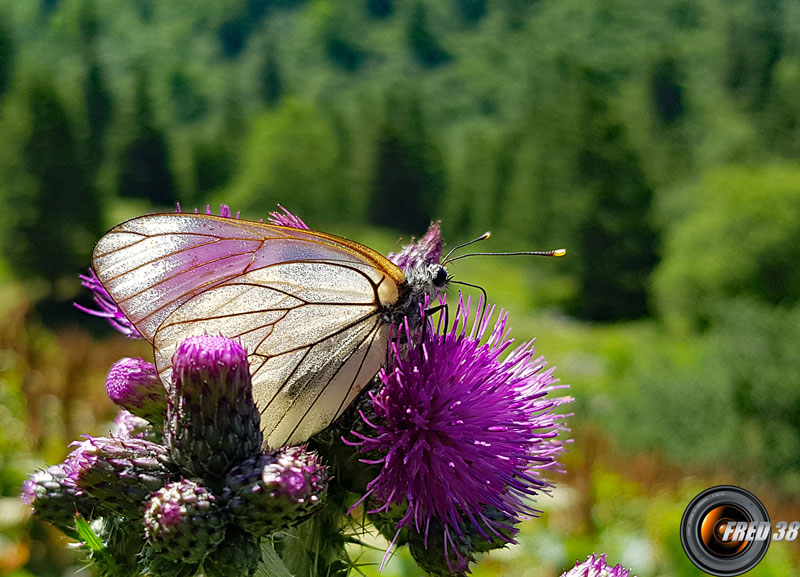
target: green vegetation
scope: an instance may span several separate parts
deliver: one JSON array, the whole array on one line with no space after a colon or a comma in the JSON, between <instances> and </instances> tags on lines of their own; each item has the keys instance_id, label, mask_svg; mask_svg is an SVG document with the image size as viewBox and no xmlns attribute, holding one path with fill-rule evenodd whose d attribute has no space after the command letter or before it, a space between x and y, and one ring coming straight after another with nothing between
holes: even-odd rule
<instances>
[{"instance_id":1,"label":"green vegetation","mask_svg":"<svg viewBox=\"0 0 800 577\"><path fill-rule=\"evenodd\" d=\"M567 247L567 259L468 259L452 265L457 278L484 285L492 300L510 308L517 337L532 337L574 395L573 447L555 500L543 499L544 519L530 522L521 548L483 561L476 575L507 574L516 566L537 566L529 575L554 575L591 551L603 551L645 575L699 575L681 552L676 531L682 509L697 492L717 482L740 484L766 497L772 515L791 510L800 489L800 79L800 4L787 0L666 0L661 2L556 0L203 0L187 3L146 0L0 0L0 345L0 489L10 508L26 473L38 464L58 461L67 442L84 432L103 433L113 411L102 397L103 372L120 356L149 355L146 345L108 336L96 320L79 319L70 301L85 298L75 277L88 266L91 247L105 228L142 212L223 203L257 221L279 202L317 228L349 236L387 253L440 217L449 246L492 229L487 251ZM56 576L75 561L43 526L0 513L0 574ZM789 575L798 554L783 544L773 547L754 575ZM391 562L384 576L413 571L401 557Z\"/></svg>"}]
</instances>

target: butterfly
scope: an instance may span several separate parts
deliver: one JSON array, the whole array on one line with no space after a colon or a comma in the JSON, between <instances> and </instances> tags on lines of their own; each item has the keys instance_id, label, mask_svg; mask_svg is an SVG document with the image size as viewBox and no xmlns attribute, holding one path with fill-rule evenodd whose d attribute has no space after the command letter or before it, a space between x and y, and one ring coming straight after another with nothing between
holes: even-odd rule
<instances>
[{"instance_id":1,"label":"butterfly","mask_svg":"<svg viewBox=\"0 0 800 577\"><path fill-rule=\"evenodd\" d=\"M410 253L401 258L405 270L374 250L345 238L305 229L204 214L170 213L141 216L118 225L100 239L93 250L92 267L104 288L141 335L153 345L157 371L167 387L171 381L172 357L181 341L192 335L217 334L239 340L248 352L255 401L261 412L261 426L268 446L275 448L305 441L337 419L385 364L392 323L408 322L413 328L422 324L421 304L445 289L450 279L439 259L441 245L438 223L431 226L426 245L410 246Z\"/></svg>"}]
</instances>

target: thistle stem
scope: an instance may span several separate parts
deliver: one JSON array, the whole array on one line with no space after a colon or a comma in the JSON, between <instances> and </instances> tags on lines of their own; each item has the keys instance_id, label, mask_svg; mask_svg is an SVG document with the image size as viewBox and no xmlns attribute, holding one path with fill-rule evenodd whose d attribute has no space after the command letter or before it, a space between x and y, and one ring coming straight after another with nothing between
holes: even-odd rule
<instances>
[{"instance_id":1,"label":"thistle stem","mask_svg":"<svg viewBox=\"0 0 800 577\"><path fill-rule=\"evenodd\" d=\"M345 510L328 502L327 506L308 520L301 524L284 532L280 541L276 543L276 549L289 572L296 577L347 577L350 565L342 532L345 525L345 518L340 511Z\"/></svg>"}]
</instances>

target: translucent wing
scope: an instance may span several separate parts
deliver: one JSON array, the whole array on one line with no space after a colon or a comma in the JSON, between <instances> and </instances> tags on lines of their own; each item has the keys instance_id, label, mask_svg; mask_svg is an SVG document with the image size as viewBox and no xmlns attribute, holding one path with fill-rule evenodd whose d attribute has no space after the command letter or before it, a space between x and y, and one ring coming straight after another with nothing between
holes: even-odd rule
<instances>
[{"instance_id":1,"label":"translucent wing","mask_svg":"<svg viewBox=\"0 0 800 577\"><path fill-rule=\"evenodd\" d=\"M172 354L182 339L195 334L219 334L240 339L249 352L255 399L262 412L262 427L272 447L303 441L326 426L344 410L385 361L388 327L378 312L396 302L403 273L381 255L362 245L321 233L206 215L167 214L142 217L123 223L105 235L95 247L92 266L106 289L140 333L154 344L157 367L165 383L169 384Z\"/></svg>"}]
</instances>

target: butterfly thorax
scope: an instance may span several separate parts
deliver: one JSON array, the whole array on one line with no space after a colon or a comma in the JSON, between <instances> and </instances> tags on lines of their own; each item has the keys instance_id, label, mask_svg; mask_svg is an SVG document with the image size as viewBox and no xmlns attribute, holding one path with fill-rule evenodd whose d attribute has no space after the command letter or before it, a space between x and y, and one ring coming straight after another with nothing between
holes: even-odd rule
<instances>
[{"instance_id":1,"label":"butterfly thorax","mask_svg":"<svg viewBox=\"0 0 800 577\"><path fill-rule=\"evenodd\" d=\"M441 291L445 289L449 281L446 269L438 263L412 266L405 270L405 282L399 285L398 290L399 294L396 303L385 309L384 317L387 323L401 324L407 319L410 327L415 328L422 324L423 309L426 303L435 301Z\"/></svg>"}]
</instances>

